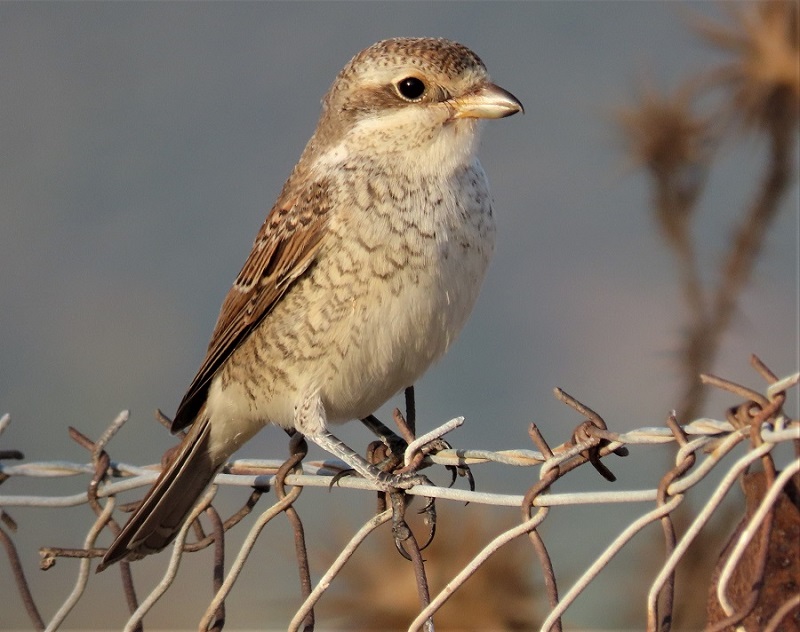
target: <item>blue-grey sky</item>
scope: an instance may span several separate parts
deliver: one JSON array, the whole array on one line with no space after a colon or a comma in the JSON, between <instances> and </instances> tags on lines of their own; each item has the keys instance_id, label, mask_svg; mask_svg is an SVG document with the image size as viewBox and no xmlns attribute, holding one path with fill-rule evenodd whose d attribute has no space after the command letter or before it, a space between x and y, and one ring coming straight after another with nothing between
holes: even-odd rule
<instances>
[{"instance_id":1,"label":"blue-grey sky","mask_svg":"<svg viewBox=\"0 0 800 632\"><path fill-rule=\"evenodd\" d=\"M473 316L449 355L417 385L420 426L427 429L459 414L468 421L450 440L459 447L528 448L527 424L536 421L554 445L564 441L579 419L551 397L553 386L563 387L603 414L614 430L660 424L677 401L681 382L677 354L685 313L673 261L656 232L645 178L631 166L613 122L613 111L631 100L643 75L670 89L682 78L721 62L720 54L701 45L685 24L687 10L714 14L714 5L664 2L180 3L0 3L0 298L0 411L13 415L2 445L23 450L29 460L84 460L86 455L66 438L69 424L96 438L122 408L132 409L132 419L112 444L113 457L140 463L156 462L170 440L152 420L155 407L172 413L201 360L221 302L259 226L315 125L321 98L338 70L360 49L386 36L441 35L469 45L484 59L495 81L523 101L527 114L486 124L481 158L492 185L499 228L496 256ZM797 188L776 220L714 372L760 387L747 362L755 351L780 375L797 369ZM726 146L701 205L697 234L705 280L713 282L743 206L751 199L765 151L754 139L739 145ZM244 455L277 457L285 452L284 436L273 429L244 448ZM75 547L90 518L86 508L56 515ZM20 605L7 596L0 627L27 627ZM361 449L368 440L356 426L343 433ZM38 512L13 511L20 524L44 520ZM101 628L120 624L118 614L91 623ZM10 596L8 573L0 569L0 592ZM717 417L733 400L722 397L710 414ZM65 596L51 587L47 603L50 609ZM32 547L24 561L30 573L38 573ZM88 626L85 607L71 627ZM3 486L4 494L24 487L13 481ZM56 572L72 573L72 565L60 561Z\"/></svg>"}]
</instances>

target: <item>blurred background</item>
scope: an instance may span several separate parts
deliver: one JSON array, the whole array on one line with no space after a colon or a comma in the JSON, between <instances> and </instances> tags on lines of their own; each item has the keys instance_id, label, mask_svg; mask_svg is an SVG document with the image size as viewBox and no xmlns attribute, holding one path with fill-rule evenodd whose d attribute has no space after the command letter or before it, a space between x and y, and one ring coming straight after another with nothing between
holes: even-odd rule
<instances>
[{"instance_id":1,"label":"blurred background","mask_svg":"<svg viewBox=\"0 0 800 632\"><path fill-rule=\"evenodd\" d=\"M132 417L109 448L113 459L142 464L157 462L174 440L152 419L156 407L171 415L202 359L221 301L247 255L253 237L315 127L320 101L336 73L361 48L389 36L444 36L465 43L483 58L494 80L524 102L526 114L486 125L480 158L490 178L499 228L496 254L475 312L453 350L417 384L418 427L423 432L459 414L467 423L447 438L458 448L532 448L526 428L534 420L553 446L565 441L580 418L551 396L559 385L602 414L613 431L660 425L671 408L682 408L686 389L686 334L695 331L677 228L654 211L665 166L647 152L647 119L639 116L662 97L688 116L685 161L667 164L683 194L690 196L696 278L711 296L723 279L732 237L757 193L771 155L766 123L744 116L722 143L716 135L726 114L690 80L736 63L737 48L697 34L698 15L736 30L737 18L716 3L0 3L0 413L11 413L1 447L20 449L30 461L87 461L86 452L67 438L70 424L95 439L123 408ZM747 361L756 352L780 376L798 370L798 176L792 170L707 370L763 390ZM284 524L261 541L260 561L252 565L228 602L228 629L283 627L296 606L297 582L290 534ZM33 592L46 620L71 590L75 565L64 559L46 574L38 570L38 546L79 546L93 517L88 509L11 511L21 531L15 536ZM373 502L363 494L306 490L299 509L305 511L310 548L332 557ZM603 514L602 507L567 510L558 526L549 526L557 569L569 577L631 516ZM89 593L65 624L74 630L119 628L126 616L115 570L90 578ZM184 579L148 619L160 629L194 628L211 584L202 570L202 584L195 585L191 559L181 569ZM570 613L573 627L641 628L641 609L610 607L607 592L591 592ZM29 629L5 562L0 560L0 628ZM536 473L477 469L479 489L523 493ZM7 480L2 494L76 493L76 481ZM272 428L244 447L239 456L280 458L286 454L286 435ZM650 460L608 461L623 488L636 487ZM631 590L638 584L631 566L611 566L604 585ZM163 555L133 568L142 591L167 563ZM333 603L319 628L349 627L347 613L357 607ZM559 489L615 489L594 474L578 474ZM720 419L733 396L715 395L695 412ZM531 552L514 583L542 584ZM358 424L349 424L341 437L361 451L369 439ZM483 511L489 525L517 520L517 511ZM481 512L459 510L453 533ZM378 414L388 422L399 397ZM223 498L234 509L245 497ZM796 153L796 126L788 145Z\"/></svg>"}]
</instances>

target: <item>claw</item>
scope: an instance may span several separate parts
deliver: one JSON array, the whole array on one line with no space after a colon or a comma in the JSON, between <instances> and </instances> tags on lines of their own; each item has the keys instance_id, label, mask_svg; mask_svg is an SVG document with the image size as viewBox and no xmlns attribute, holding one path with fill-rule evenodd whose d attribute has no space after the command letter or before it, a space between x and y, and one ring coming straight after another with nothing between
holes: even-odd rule
<instances>
[{"instance_id":1,"label":"claw","mask_svg":"<svg viewBox=\"0 0 800 632\"><path fill-rule=\"evenodd\" d=\"M435 536L436 530L437 517L434 498L428 498L426 505L417 513L425 515L423 522L428 528L428 536L425 542L420 547L420 551L425 550L432 542Z\"/></svg>"},{"instance_id":2,"label":"claw","mask_svg":"<svg viewBox=\"0 0 800 632\"><path fill-rule=\"evenodd\" d=\"M424 514L429 513L431 509L435 506L435 498L431 497L426 497L426 503L417 513L421 515ZM435 515L435 509L434 511L434 517Z\"/></svg>"},{"instance_id":3,"label":"claw","mask_svg":"<svg viewBox=\"0 0 800 632\"><path fill-rule=\"evenodd\" d=\"M349 476L357 475L356 469L347 469L337 473L333 476L329 485L329 491L342 479Z\"/></svg>"},{"instance_id":4,"label":"claw","mask_svg":"<svg viewBox=\"0 0 800 632\"><path fill-rule=\"evenodd\" d=\"M392 533L395 546L400 554L409 561L413 560L404 548L403 543L412 537L412 533L405 520L406 498L404 494L399 492L389 494L393 510L392 521Z\"/></svg>"},{"instance_id":5,"label":"claw","mask_svg":"<svg viewBox=\"0 0 800 632\"><path fill-rule=\"evenodd\" d=\"M451 474L451 479L448 485L448 488L452 488L456 481L458 476L458 467L451 465L447 465L446 468Z\"/></svg>"},{"instance_id":6,"label":"claw","mask_svg":"<svg viewBox=\"0 0 800 632\"><path fill-rule=\"evenodd\" d=\"M468 466L464 465L462 469L463 473L467 478L470 491L475 491L476 487L475 480L470 468Z\"/></svg>"},{"instance_id":7,"label":"claw","mask_svg":"<svg viewBox=\"0 0 800 632\"><path fill-rule=\"evenodd\" d=\"M405 521L393 525L392 529L395 546L398 551L403 557L409 561L412 561L412 557L407 553L402 543L410 539L412 536L409 528Z\"/></svg>"},{"instance_id":8,"label":"claw","mask_svg":"<svg viewBox=\"0 0 800 632\"><path fill-rule=\"evenodd\" d=\"M401 544L399 540L395 536L394 540L395 546L397 550L405 559L409 561L413 561L412 557L407 553L405 549Z\"/></svg>"}]
</instances>

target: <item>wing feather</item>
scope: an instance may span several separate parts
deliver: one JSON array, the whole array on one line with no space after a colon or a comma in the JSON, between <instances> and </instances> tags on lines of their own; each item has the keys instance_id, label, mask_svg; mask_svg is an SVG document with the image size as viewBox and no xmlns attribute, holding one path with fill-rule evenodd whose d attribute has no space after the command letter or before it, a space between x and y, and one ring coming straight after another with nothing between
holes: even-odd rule
<instances>
[{"instance_id":1,"label":"wing feather","mask_svg":"<svg viewBox=\"0 0 800 632\"><path fill-rule=\"evenodd\" d=\"M325 180L317 180L303 187L292 187L290 179L280 197L260 228L251 252L224 301L208 347L206 356L180 404L172 424L172 431L176 432L190 425L204 404L212 378L234 351L270 312L291 286L314 262L326 227L331 206L329 183ZM299 189L300 193L290 195Z\"/></svg>"}]
</instances>

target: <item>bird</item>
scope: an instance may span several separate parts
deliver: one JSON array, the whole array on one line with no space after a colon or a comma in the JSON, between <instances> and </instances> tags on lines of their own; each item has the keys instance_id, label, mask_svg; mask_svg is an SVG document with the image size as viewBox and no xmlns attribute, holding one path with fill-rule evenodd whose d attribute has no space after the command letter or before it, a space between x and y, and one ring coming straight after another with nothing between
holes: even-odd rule
<instances>
[{"instance_id":1,"label":"bird","mask_svg":"<svg viewBox=\"0 0 800 632\"><path fill-rule=\"evenodd\" d=\"M465 45L444 38L406 37L382 40L356 54L338 74L323 99L318 125L257 234L250 253L224 300L204 360L177 409L171 431L188 430L142 502L104 554L98 572L123 559L132 561L164 549L174 538L201 495L232 454L268 423L298 431L382 488L409 488L416 479L381 472L333 435L328 426L367 417L398 392L414 383L450 347L474 306L495 246L495 221L487 178L477 155L482 120L502 118L524 111L519 99L492 82L483 61Z\"/></svg>"}]
</instances>

